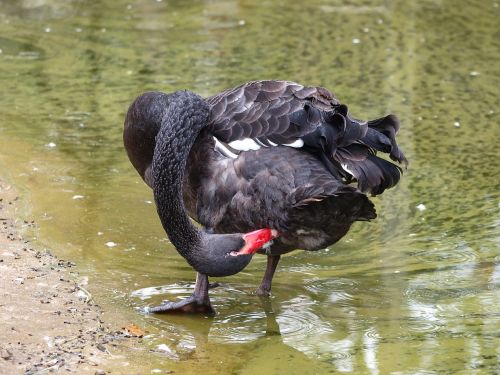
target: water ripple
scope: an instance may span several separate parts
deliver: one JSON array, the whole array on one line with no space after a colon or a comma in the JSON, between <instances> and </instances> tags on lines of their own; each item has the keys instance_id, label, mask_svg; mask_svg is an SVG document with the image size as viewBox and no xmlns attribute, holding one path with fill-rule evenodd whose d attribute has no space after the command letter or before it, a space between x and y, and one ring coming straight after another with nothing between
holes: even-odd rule
<instances>
[{"instance_id":1,"label":"water ripple","mask_svg":"<svg viewBox=\"0 0 500 375\"><path fill-rule=\"evenodd\" d=\"M436 321L428 321L424 319L426 318L414 318L409 320L407 324L407 328L411 331L421 333L429 333L438 331L441 327L443 325Z\"/></svg>"},{"instance_id":2,"label":"water ripple","mask_svg":"<svg viewBox=\"0 0 500 375\"><path fill-rule=\"evenodd\" d=\"M357 293L359 282L351 279L344 278L324 279L315 278L313 279L306 280L305 284L305 288L309 291L317 295L323 295L328 296L329 301L338 305L339 306L351 306L354 300L354 295Z\"/></svg>"},{"instance_id":3,"label":"water ripple","mask_svg":"<svg viewBox=\"0 0 500 375\"><path fill-rule=\"evenodd\" d=\"M175 283L175 284L156 286L147 287L132 291L130 295L134 297L138 298L142 300L148 300L154 296L171 294L172 295L188 295L193 292L194 284L192 283Z\"/></svg>"},{"instance_id":4,"label":"water ripple","mask_svg":"<svg viewBox=\"0 0 500 375\"><path fill-rule=\"evenodd\" d=\"M210 338L215 341L227 343L243 343L255 341L257 339L266 335L266 324L264 321L266 317L265 313L261 311L257 312L242 312L224 316L224 318L215 322L211 328L210 333Z\"/></svg>"},{"instance_id":5,"label":"water ripple","mask_svg":"<svg viewBox=\"0 0 500 375\"><path fill-rule=\"evenodd\" d=\"M348 294L356 291L359 285L359 282L353 279L341 278L322 279L316 278L305 280L305 288L309 291L313 293L318 295L331 293L333 291L342 292Z\"/></svg>"},{"instance_id":6,"label":"water ripple","mask_svg":"<svg viewBox=\"0 0 500 375\"><path fill-rule=\"evenodd\" d=\"M370 339L376 340L380 340L381 338L381 337L377 330L375 326L371 326L364 332L364 336L365 336Z\"/></svg>"},{"instance_id":7,"label":"water ripple","mask_svg":"<svg viewBox=\"0 0 500 375\"><path fill-rule=\"evenodd\" d=\"M477 253L465 243L460 243L452 248L448 246L444 247L423 250L415 254L416 258L425 263L430 263L434 265L445 264L448 266L451 264L468 263L476 262L478 257Z\"/></svg>"},{"instance_id":8,"label":"water ripple","mask_svg":"<svg viewBox=\"0 0 500 375\"><path fill-rule=\"evenodd\" d=\"M301 339L308 336L318 336L325 333L329 333L334 331L333 327L313 312L315 301L303 296L299 296L290 300L282 306L283 310L276 318L282 335L289 340Z\"/></svg>"},{"instance_id":9,"label":"water ripple","mask_svg":"<svg viewBox=\"0 0 500 375\"><path fill-rule=\"evenodd\" d=\"M164 285L147 287L135 290L129 294L133 297L139 298L142 300L146 300L158 295L164 295L185 296L190 295L193 291L195 286L195 282L179 282L181 283L176 283ZM240 294L246 294L245 292L232 286L224 284L220 284L217 288L210 290L210 294L214 301L217 301L223 299L232 298L231 296Z\"/></svg>"},{"instance_id":10,"label":"water ripple","mask_svg":"<svg viewBox=\"0 0 500 375\"><path fill-rule=\"evenodd\" d=\"M276 318L280 326L280 331L282 335L290 337L291 336L307 336L311 334L316 331L317 327L315 323L317 317L310 312L304 311L288 311L281 314Z\"/></svg>"}]
</instances>

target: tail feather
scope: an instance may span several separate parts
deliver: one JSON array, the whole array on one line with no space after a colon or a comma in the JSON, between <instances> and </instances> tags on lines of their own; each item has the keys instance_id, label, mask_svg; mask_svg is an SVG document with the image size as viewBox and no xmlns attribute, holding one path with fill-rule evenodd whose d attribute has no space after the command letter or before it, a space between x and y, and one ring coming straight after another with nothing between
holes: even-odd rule
<instances>
[{"instance_id":1,"label":"tail feather","mask_svg":"<svg viewBox=\"0 0 500 375\"><path fill-rule=\"evenodd\" d=\"M385 190L394 186L399 182L402 172L402 168L388 161L377 156L377 152L387 153L393 161L407 165L407 160L397 144L396 139L396 134L400 126L398 119L393 115L366 122L360 122L353 120L347 115L342 115L337 113L330 116L327 120L330 124L336 124L335 130L337 130L335 136L328 137L328 145L325 149L327 157L331 162L330 167L335 166L348 182L353 178L357 179L359 189L363 192L368 192L374 195L380 194Z\"/></svg>"},{"instance_id":2,"label":"tail feather","mask_svg":"<svg viewBox=\"0 0 500 375\"><path fill-rule=\"evenodd\" d=\"M367 122L355 120L349 116L347 105L338 105L333 111L325 111L306 104L303 109L293 112L289 117L290 124L284 124L284 129L296 128L305 150L317 154L331 174L338 179L350 184L353 178L357 180L359 189L363 192L368 192L374 195L381 194L384 190L392 187L397 184L401 177L402 169L396 165L377 156L377 152L386 153L393 161L407 165L407 160L397 144L396 137L400 124L396 116L390 115ZM268 137L269 141L279 144L287 144L292 142L286 137L290 135L277 133ZM319 124L311 131L310 124ZM300 134L301 129L308 132Z\"/></svg>"},{"instance_id":3,"label":"tail feather","mask_svg":"<svg viewBox=\"0 0 500 375\"><path fill-rule=\"evenodd\" d=\"M380 194L385 190L394 186L399 182L402 171L400 167L375 155L373 150L363 145L356 144L343 148L339 149L334 157L339 162L343 169L354 177L358 182L359 189L364 192L369 192L374 195Z\"/></svg>"},{"instance_id":4,"label":"tail feather","mask_svg":"<svg viewBox=\"0 0 500 375\"><path fill-rule=\"evenodd\" d=\"M386 153L390 153L392 149L392 144L389 138L383 134L372 128L368 127L366 135L362 138L360 140L362 143L378 151Z\"/></svg>"},{"instance_id":5,"label":"tail feather","mask_svg":"<svg viewBox=\"0 0 500 375\"><path fill-rule=\"evenodd\" d=\"M391 159L400 163L404 163L406 167L408 162L402 151L399 148L396 141L396 135L400 127L399 119L393 114L374 120L368 122L368 127L376 131L380 134L382 134L389 140L391 144L391 148L389 154Z\"/></svg>"},{"instance_id":6,"label":"tail feather","mask_svg":"<svg viewBox=\"0 0 500 375\"><path fill-rule=\"evenodd\" d=\"M367 196L360 192L355 190L355 188L348 186L339 187L335 192L327 191L310 186L299 188L293 195L297 203L290 206L290 214L293 218L297 215L304 221L307 217L312 218L321 215L325 217L325 222L332 217L336 217L337 220L347 223L351 223L355 221L365 221L377 218L376 211L374 206ZM305 211L309 214L304 215Z\"/></svg>"}]
</instances>

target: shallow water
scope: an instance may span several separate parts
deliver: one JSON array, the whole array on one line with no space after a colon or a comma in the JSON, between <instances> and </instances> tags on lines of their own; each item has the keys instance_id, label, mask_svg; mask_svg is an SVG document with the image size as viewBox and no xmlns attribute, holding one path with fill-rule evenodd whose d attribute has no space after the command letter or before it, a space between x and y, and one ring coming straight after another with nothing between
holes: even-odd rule
<instances>
[{"instance_id":1,"label":"shallow water","mask_svg":"<svg viewBox=\"0 0 500 375\"><path fill-rule=\"evenodd\" d=\"M213 374L322 374L333 373L382 374L500 374L500 168L498 99L500 95L500 9L498 1L467 2L446 0L404 1L311 1L307 2L249 1L97 1L25 0L0 2L0 175L15 183L30 200L26 212L39 223L38 241L55 250L59 256L76 260L82 272L90 275L90 289L112 318L130 320L149 332L139 352L127 358L148 373L152 370ZM357 223L344 239L330 249L315 253L296 252L281 261L269 301L252 296L265 268L265 257L259 257L241 274L220 281L224 284L211 292L217 315L213 318L185 316L142 316L134 308L190 294L195 274L168 243L155 212L151 194L128 162L120 139L124 114L133 97L146 90L170 91L187 87L205 96L248 80L268 78L287 79L331 88L358 118L372 118L394 111L401 119L400 143L412 164L398 187L375 199L380 218L371 223Z\"/></svg>"}]
</instances>

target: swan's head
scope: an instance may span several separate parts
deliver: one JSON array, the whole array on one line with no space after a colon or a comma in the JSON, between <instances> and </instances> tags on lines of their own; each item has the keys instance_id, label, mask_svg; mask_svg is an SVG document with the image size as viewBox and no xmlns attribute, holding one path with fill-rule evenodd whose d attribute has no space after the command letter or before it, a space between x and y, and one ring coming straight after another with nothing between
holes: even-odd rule
<instances>
[{"instance_id":1,"label":"swan's head","mask_svg":"<svg viewBox=\"0 0 500 375\"><path fill-rule=\"evenodd\" d=\"M191 265L199 272L207 275L220 277L233 275L243 270L250 262L254 254L261 248L265 246L278 236L278 232L273 229L262 229L244 234L205 234L202 239L201 243L203 250L199 251L196 256L188 260Z\"/></svg>"},{"instance_id":2,"label":"swan's head","mask_svg":"<svg viewBox=\"0 0 500 375\"><path fill-rule=\"evenodd\" d=\"M151 165L156 142L155 139L159 131L164 113L169 104L169 99L170 95L159 92L146 92L136 98L129 108L126 115L124 126L123 139L126 151L131 162L144 181L151 187L152 186Z\"/></svg>"}]
</instances>

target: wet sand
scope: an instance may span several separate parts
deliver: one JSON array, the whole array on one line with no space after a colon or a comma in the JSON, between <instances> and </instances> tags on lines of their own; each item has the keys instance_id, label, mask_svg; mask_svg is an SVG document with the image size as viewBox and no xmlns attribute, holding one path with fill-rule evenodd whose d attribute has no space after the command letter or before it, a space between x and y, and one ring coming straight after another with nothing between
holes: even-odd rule
<instances>
[{"instance_id":1,"label":"wet sand","mask_svg":"<svg viewBox=\"0 0 500 375\"><path fill-rule=\"evenodd\" d=\"M0 180L0 374L19 374L58 373L101 374L109 373L113 365L109 350L116 346L114 342L120 333L110 333L110 327L101 320L102 310L93 300L91 295L85 287L87 278L81 277L72 268L76 265L70 261L59 259L46 250L37 249L22 235L26 230L34 227L36 223L16 218L15 208L19 201L16 189Z\"/></svg>"}]
</instances>

